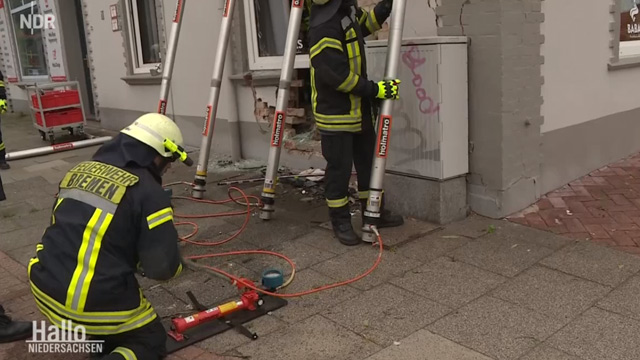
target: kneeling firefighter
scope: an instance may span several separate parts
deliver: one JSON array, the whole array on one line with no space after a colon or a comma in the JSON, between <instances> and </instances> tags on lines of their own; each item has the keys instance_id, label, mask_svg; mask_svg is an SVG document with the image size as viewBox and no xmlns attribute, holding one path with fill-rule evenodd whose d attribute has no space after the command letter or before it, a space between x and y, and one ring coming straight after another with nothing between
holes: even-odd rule
<instances>
[{"instance_id":1,"label":"kneeling firefighter","mask_svg":"<svg viewBox=\"0 0 640 360\"><path fill-rule=\"evenodd\" d=\"M86 334L94 340L104 340L103 360L160 359L166 356L166 333L153 307L144 296L135 276L136 271L153 280L166 281L179 275L183 268L178 246L178 234L173 222L173 212L169 196L164 192L161 183L162 177L174 161L179 160L190 166L194 164L182 147L183 137L179 128L170 118L160 114L146 114L139 118L96 152L91 161L82 162L69 171L61 181L50 224L36 248L36 257L31 259L28 270L32 290L37 306L50 322L58 327L83 326Z\"/></svg>"},{"instance_id":2,"label":"kneeling firefighter","mask_svg":"<svg viewBox=\"0 0 640 360\"><path fill-rule=\"evenodd\" d=\"M359 8L356 0L313 0L309 30L313 111L317 127L321 133L322 153L327 162L325 195L334 232L339 241L346 245L358 245L361 241L352 227L349 205L349 184L353 164L356 168L360 201L363 215L367 204L376 138L374 127L373 104L381 99L397 99L399 80L375 82L368 80L365 53L364 38L380 29L392 10L392 0L383 0L367 13ZM385 210L383 205L381 217L376 224L379 228L403 225L402 217Z\"/></svg>"}]
</instances>

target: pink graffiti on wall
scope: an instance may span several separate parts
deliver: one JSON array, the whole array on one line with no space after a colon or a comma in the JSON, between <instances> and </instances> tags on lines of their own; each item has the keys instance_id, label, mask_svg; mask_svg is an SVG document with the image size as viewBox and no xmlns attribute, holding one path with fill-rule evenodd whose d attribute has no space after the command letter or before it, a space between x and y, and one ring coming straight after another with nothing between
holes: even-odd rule
<instances>
[{"instance_id":1,"label":"pink graffiti on wall","mask_svg":"<svg viewBox=\"0 0 640 360\"><path fill-rule=\"evenodd\" d=\"M414 76L412 82L416 89L416 95L420 103L419 107L421 112L425 114L433 114L439 112L440 106L429 96L424 88L422 88L423 80L422 75L416 72L426 61L426 59L420 55L417 46L413 46L406 52L402 56L403 63L411 70Z\"/></svg>"}]
</instances>

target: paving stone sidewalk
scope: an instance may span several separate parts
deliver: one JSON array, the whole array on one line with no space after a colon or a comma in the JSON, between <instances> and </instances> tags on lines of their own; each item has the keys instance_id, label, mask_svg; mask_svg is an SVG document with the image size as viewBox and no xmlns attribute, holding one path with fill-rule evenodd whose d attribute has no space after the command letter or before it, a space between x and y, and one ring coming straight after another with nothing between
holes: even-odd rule
<instances>
[{"instance_id":1,"label":"paving stone sidewalk","mask_svg":"<svg viewBox=\"0 0 640 360\"><path fill-rule=\"evenodd\" d=\"M173 355L171 359L223 359L227 358L297 360L387 360L460 359L465 360L640 359L640 311L636 303L640 293L640 257L592 241L578 240L510 222L471 216L466 220L443 227L409 219L403 228L381 230L386 247L380 267L368 277L356 283L301 298L289 299L288 306L246 324L261 337L254 342L231 330ZM354 277L371 267L377 255L376 249L365 245L353 248L342 247L321 224L327 220L323 202L300 201L305 195L295 188L282 187L275 219L266 223L251 215L247 230L235 240L215 248L181 244L181 249L186 256L233 250L261 248L280 252L294 259L297 269L296 281L284 291L291 293ZM95 148L13 162L14 168L1 174L12 179L6 186L10 200L0 203L0 300L14 317L33 321L41 318L27 290L25 265L35 252L35 246L48 222L56 184L65 170L91 155ZM228 282L206 273L187 270L180 278L162 283L140 278L145 293L165 322L173 315L192 312L185 292L191 290L205 304L216 304L238 295ZM264 267L275 266L287 271L286 264L276 259L243 255L201 261L256 281ZM244 220L241 216L198 219L200 241L219 241L235 233ZM199 214L243 209L236 205L204 205L175 199L176 221L183 221L179 214ZM26 351L26 343L0 344L0 359L39 359ZM227 189L215 186L215 180L230 174L214 174L206 197L224 200ZM193 175L190 168L174 167L165 181L190 180ZM189 194L185 186L175 186L174 195ZM26 169L33 165L54 163L32 172ZM178 226L182 235L192 232L192 226ZM243 186L250 194L259 194L259 187ZM58 359L52 355L41 355L42 359ZM83 359L65 355L59 359Z\"/></svg>"},{"instance_id":2,"label":"paving stone sidewalk","mask_svg":"<svg viewBox=\"0 0 640 360\"><path fill-rule=\"evenodd\" d=\"M540 229L546 230L572 238L591 241L631 253L640 255L640 153L599 169L561 188L547 194L535 204L524 210L509 217L511 221Z\"/></svg>"}]
</instances>

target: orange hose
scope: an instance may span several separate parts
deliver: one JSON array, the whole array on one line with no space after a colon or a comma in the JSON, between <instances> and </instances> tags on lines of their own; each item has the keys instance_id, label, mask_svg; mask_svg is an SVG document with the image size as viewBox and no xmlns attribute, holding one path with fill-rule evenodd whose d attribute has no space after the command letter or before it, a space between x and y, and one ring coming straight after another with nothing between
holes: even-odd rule
<instances>
[{"instance_id":1,"label":"orange hose","mask_svg":"<svg viewBox=\"0 0 640 360\"><path fill-rule=\"evenodd\" d=\"M208 218L234 216L246 214L245 220L238 231L226 239L218 242L194 241L188 240L197 234L199 229L197 224L193 222L177 222L175 226L188 225L194 226L194 230L189 234L180 238L180 240L191 244L202 246L214 246L223 244L237 238L246 228L251 217L251 207L250 198L257 200L258 208L262 205L261 199L255 196L249 196L240 189L235 187L230 187L228 191L229 199L220 201L196 199L192 197L176 196L172 198L186 200L215 205L223 204L231 202L240 203L237 201L244 198L247 209L244 211L197 215L173 215L177 218L189 219ZM270 292L259 288L253 284L249 284L237 277L222 270L210 266L202 265L205 268L227 277L235 283L240 283L246 287L264 294L276 297L287 298L303 296L338 287L347 285L357 281L367 276L375 270L381 261L383 252L383 243L380 234L376 232L379 248L378 256L372 267L364 273L354 278L340 282L325 285L311 290L290 294L282 294ZM216 257L237 255L256 254L269 255L279 257L288 262L292 269L295 273L295 263L285 255L271 251L261 250L247 250L243 251L235 251L223 253L209 254L190 256L185 258L189 260L195 260ZM231 196L231 191L236 191L241 194L241 198L235 198ZM186 182L177 182L164 185L169 186L179 184L194 185Z\"/></svg>"},{"instance_id":2,"label":"orange hose","mask_svg":"<svg viewBox=\"0 0 640 360\"><path fill-rule=\"evenodd\" d=\"M213 271L228 277L234 281L261 293L276 297L286 298L299 297L323 291L342 286L344 286L357 281L367 276L375 270L381 261L383 252L383 244L379 233L378 236L379 254L373 266L364 273L352 279L322 286L314 289L296 293L288 294L282 294L270 292L256 287L252 284L248 284L241 279L222 270L208 266L203 266ZM235 253L226 253L233 255L238 255L241 253L265 253L282 257L294 266L290 259L281 254L268 252L264 252L257 250L259 251L240 251ZM217 253L212 256L208 255L200 255L199 258L203 258L217 256Z\"/></svg>"}]
</instances>

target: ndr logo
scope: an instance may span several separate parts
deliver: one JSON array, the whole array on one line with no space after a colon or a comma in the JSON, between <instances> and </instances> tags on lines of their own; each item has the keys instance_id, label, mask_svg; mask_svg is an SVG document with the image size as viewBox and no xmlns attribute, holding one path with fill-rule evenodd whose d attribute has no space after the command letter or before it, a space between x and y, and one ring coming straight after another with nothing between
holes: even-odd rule
<instances>
[{"instance_id":1,"label":"ndr logo","mask_svg":"<svg viewBox=\"0 0 640 360\"><path fill-rule=\"evenodd\" d=\"M20 14L20 29L30 29L33 36L34 30L39 29L55 29L55 15L51 14L44 15L40 14L35 14L34 12L35 0L31 4L31 14Z\"/></svg>"},{"instance_id":2,"label":"ndr logo","mask_svg":"<svg viewBox=\"0 0 640 360\"><path fill-rule=\"evenodd\" d=\"M40 29L55 29L55 16L51 14L46 15L36 14L20 14L20 29L31 29L33 34L33 30Z\"/></svg>"}]
</instances>

